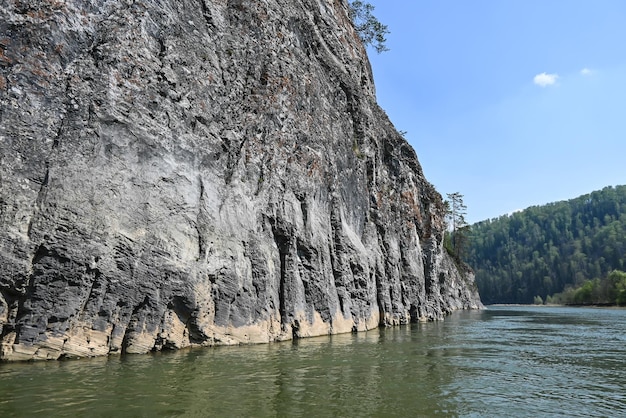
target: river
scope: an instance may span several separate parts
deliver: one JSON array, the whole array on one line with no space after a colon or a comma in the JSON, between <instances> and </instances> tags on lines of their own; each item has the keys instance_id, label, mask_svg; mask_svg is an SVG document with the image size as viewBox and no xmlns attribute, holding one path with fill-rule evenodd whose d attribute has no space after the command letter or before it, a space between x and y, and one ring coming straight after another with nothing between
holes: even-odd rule
<instances>
[{"instance_id":1,"label":"river","mask_svg":"<svg viewBox=\"0 0 626 418\"><path fill-rule=\"evenodd\" d=\"M453 313L444 321L265 345L195 349L176 352L52 362L0 364L0 418L41 416L98 417L342 417L425 417L450 416L467 417L626 416L626 310L558 307L495 306L483 311Z\"/></svg>"}]
</instances>

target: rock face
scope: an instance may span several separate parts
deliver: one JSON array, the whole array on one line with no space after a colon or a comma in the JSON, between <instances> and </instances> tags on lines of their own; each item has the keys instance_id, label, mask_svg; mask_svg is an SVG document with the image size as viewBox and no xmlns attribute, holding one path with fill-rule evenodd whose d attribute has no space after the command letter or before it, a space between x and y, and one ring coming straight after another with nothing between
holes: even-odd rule
<instances>
[{"instance_id":1,"label":"rock face","mask_svg":"<svg viewBox=\"0 0 626 418\"><path fill-rule=\"evenodd\" d=\"M43 359L142 352L195 345L253 343L359 330L438 318L453 310L482 307L471 273L460 273L442 246L443 212L441 197L424 178L415 154L376 104L370 66L361 43L348 18L346 0L3 0L0 10L0 316L1 360Z\"/></svg>"}]
</instances>

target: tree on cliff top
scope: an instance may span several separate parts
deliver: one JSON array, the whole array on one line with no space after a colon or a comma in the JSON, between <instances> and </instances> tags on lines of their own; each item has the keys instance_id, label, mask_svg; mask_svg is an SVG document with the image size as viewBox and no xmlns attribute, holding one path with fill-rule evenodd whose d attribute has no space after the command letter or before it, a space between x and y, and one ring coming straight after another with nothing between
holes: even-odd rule
<instances>
[{"instance_id":1,"label":"tree on cliff top","mask_svg":"<svg viewBox=\"0 0 626 418\"><path fill-rule=\"evenodd\" d=\"M349 3L349 15L353 23L355 28L361 39L366 46L370 45L374 47L378 54L389 50L386 46L386 35L389 33L387 25L383 25L372 13L375 7L372 4L358 0L351 0Z\"/></svg>"},{"instance_id":2,"label":"tree on cliff top","mask_svg":"<svg viewBox=\"0 0 626 418\"><path fill-rule=\"evenodd\" d=\"M445 201L446 217L449 224L450 230L446 235L444 243L450 254L454 256L459 261L463 258L466 248L469 226L465 219L467 208L463 201L463 195L457 192L446 195L449 200Z\"/></svg>"}]
</instances>

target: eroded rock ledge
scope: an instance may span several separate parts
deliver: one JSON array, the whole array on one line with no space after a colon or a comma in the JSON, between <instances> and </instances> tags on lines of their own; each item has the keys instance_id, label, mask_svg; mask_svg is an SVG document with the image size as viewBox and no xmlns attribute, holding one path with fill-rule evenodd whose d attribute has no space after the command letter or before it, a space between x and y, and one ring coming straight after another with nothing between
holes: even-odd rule
<instances>
[{"instance_id":1,"label":"eroded rock ledge","mask_svg":"<svg viewBox=\"0 0 626 418\"><path fill-rule=\"evenodd\" d=\"M460 274L442 246L443 212L441 197L425 179L413 149L400 137L376 102L370 67L364 50L349 21L345 0L6 0L0 14L0 359L19 360L145 352L194 345L254 343L360 330L421 320L439 319L452 310L482 307L471 274Z\"/></svg>"}]
</instances>

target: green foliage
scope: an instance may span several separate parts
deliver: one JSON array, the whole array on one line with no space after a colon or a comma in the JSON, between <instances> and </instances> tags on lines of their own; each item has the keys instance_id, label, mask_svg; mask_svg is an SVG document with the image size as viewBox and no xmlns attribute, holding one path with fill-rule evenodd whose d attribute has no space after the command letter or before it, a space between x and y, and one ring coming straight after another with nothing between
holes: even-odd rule
<instances>
[{"instance_id":1,"label":"green foliage","mask_svg":"<svg viewBox=\"0 0 626 418\"><path fill-rule=\"evenodd\" d=\"M452 245L452 242L451 235L450 231L445 231L443 244L448 254L454 257L455 255L454 249Z\"/></svg>"},{"instance_id":2,"label":"green foliage","mask_svg":"<svg viewBox=\"0 0 626 418\"><path fill-rule=\"evenodd\" d=\"M607 188L570 200L529 208L523 211L472 225L469 240L467 262L474 269L482 300L486 303L532 303L537 295L547 302L547 296L552 294L555 304L575 297L584 304L600 294L605 295L610 286L598 279L598 284L585 285L587 281L608 277L613 270L626 271L626 185ZM623 295L617 287L613 288L615 300L622 295L619 303L626 304L626 282Z\"/></svg>"},{"instance_id":3,"label":"green foliage","mask_svg":"<svg viewBox=\"0 0 626 418\"><path fill-rule=\"evenodd\" d=\"M467 212L467 208L463 201L463 195L457 192L446 195L448 199L444 202L446 213L446 219L449 228L444 237L444 246L451 255L458 261L464 258L467 247L469 230L469 226L465 220L465 216Z\"/></svg>"},{"instance_id":4,"label":"green foliage","mask_svg":"<svg viewBox=\"0 0 626 418\"><path fill-rule=\"evenodd\" d=\"M626 306L626 273L620 272L622 277L619 282L615 284L615 303L620 306Z\"/></svg>"},{"instance_id":5,"label":"green foliage","mask_svg":"<svg viewBox=\"0 0 626 418\"><path fill-rule=\"evenodd\" d=\"M389 50L386 46L386 35L389 33L387 25L383 25L372 13L374 10L374 6L367 2L357 0L353 0L349 2L349 14L356 30L364 44L373 46L378 54Z\"/></svg>"},{"instance_id":6,"label":"green foliage","mask_svg":"<svg viewBox=\"0 0 626 418\"><path fill-rule=\"evenodd\" d=\"M589 280L584 283L581 287L575 290L574 295L574 303L579 304L591 304L593 300L594 291L598 286L597 280Z\"/></svg>"},{"instance_id":7,"label":"green foliage","mask_svg":"<svg viewBox=\"0 0 626 418\"><path fill-rule=\"evenodd\" d=\"M569 287L563 292L557 293L550 298L560 304L595 305L618 305L622 306L626 305L626 272L614 270L606 277L602 279L597 278L585 281L582 285L576 288Z\"/></svg>"}]
</instances>

